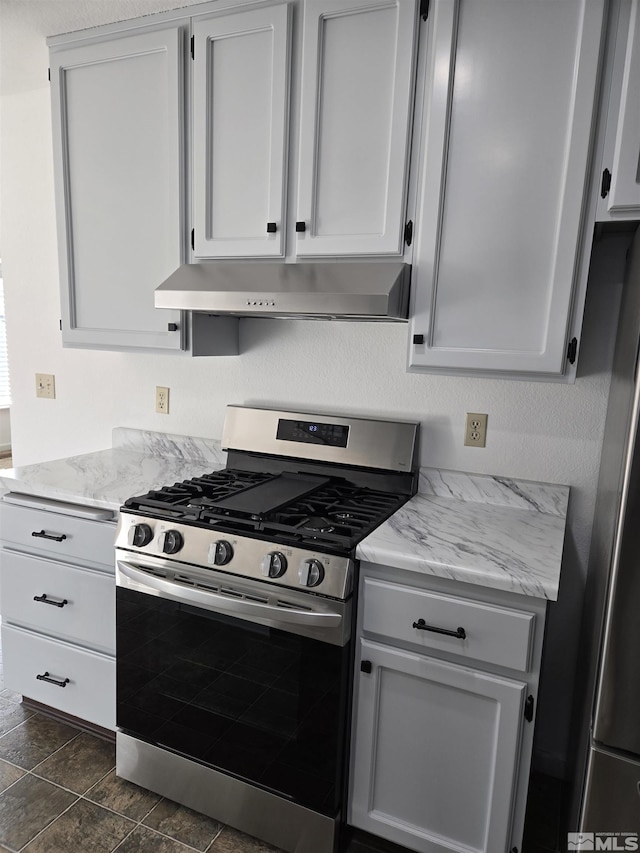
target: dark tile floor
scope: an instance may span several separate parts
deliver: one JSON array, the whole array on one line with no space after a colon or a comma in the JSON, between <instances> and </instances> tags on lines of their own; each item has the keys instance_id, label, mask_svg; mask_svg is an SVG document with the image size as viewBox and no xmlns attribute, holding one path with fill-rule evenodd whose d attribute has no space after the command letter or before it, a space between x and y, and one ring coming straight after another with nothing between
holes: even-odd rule
<instances>
[{"instance_id":1,"label":"dark tile floor","mask_svg":"<svg viewBox=\"0 0 640 853\"><path fill-rule=\"evenodd\" d=\"M20 703L20 697L4 689L0 648L0 851L39 853L185 853L192 850L207 853L274 853L275 848L116 777L115 772L115 749L112 743L29 709ZM566 849L560 837L564 796L562 783L549 777L532 774L523 853L554 853ZM347 853L394 853L403 849L361 833L355 833Z\"/></svg>"}]
</instances>

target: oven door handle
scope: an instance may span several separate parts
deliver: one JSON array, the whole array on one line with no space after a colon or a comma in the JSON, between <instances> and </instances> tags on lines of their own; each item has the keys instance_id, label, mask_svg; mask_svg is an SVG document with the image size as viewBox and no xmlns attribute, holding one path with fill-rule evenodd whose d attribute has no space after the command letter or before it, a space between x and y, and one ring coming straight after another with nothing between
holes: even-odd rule
<instances>
[{"instance_id":1,"label":"oven door handle","mask_svg":"<svg viewBox=\"0 0 640 853\"><path fill-rule=\"evenodd\" d=\"M159 593L164 597L174 601L203 607L209 610L254 617L267 618L282 625L291 624L332 628L338 627L342 621L342 615L337 613L311 611L265 604L244 599L238 599L212 592L183 587L165 579L150 575L133 564L125 561L117 560L117 566L120 573L135 583L138 590Z\"/></svg>"}]
</instances>

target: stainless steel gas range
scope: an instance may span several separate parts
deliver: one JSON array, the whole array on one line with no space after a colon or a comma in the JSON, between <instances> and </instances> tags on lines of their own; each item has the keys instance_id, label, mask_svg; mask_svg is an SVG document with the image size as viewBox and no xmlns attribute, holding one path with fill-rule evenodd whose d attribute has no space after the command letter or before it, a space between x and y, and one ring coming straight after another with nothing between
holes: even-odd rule
<instances>
[{"instance_id":1,"label":"stainless steel gas range","mask_svg":"<svg viewBox=\"0 0 640 853\"><path fill-rule=\"evenodd\" d=\"M117 621L117 774L293 853L326 853L336 847L345 811L347 753L353 658L353 594L357 569L355 546L417 491L417 424L229 406L221 443L228 453L227 468L127 500L121 510L116 541Z\"/></svg>"}]
</instances>

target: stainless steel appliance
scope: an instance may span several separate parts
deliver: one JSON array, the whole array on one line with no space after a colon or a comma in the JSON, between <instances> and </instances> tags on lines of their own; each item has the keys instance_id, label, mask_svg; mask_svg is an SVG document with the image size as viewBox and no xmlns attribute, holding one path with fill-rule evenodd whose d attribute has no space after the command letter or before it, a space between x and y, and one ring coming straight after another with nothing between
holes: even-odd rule
<instances>
[{"instance_id":1,"label":"stainless steel appliance","mask_svg":"<svg viewBox=\"0 0 640 853\"><path fill-rule=\"evenodd\" d=\"M224 470L127 500L121 510L116 541L117 622L117 774L293 853L325 853L336 846L345 809L347 739L351 696L353 608L356 544L415 493L417 484L415 424L229 406L222 441L229 454Z\"/></svg>"},{"instance_id":2,"label":"stainless steel appliance","mask_svg":"<svg viewBox=\"0 0 640 853\"><path fill-rule=\"evenodd\" d=\"M640 832L640 435L640 233L638 229L630 253L623 292L603 448L591 550L586 606L585 631L582 648L587 670L583 706L594 710L588 725L584 725L580 746L577 780L581 796L577 825L569 828L589 832ZM623 846L608 849L637 849L624 846L624 839L618 839Z\"/></svg>"},{"instance_id":3,"label":"stainless steel appliance","mask_svg":"<svg viewBox=\"0 0 640 853\"><path fill-rule=\"evenodd\" d=\"M223 261L181 265L155 292L154 303L156 308L168 308L238 316L293 317L301 319L328 319L382 321L401 321L407 319L408 313L411 266L405 263L380 261L336 263L331 262L309 263L242 263Z\"/></svg>"}]
</instances>

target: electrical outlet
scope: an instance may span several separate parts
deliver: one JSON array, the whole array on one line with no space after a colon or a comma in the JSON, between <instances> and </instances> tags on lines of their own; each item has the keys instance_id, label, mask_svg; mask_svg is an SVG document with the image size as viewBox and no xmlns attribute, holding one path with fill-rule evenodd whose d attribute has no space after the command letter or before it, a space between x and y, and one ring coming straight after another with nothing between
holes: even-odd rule
<instances>
[{"instance_id":1,"label":"electrical outlet","mask_svg":"<svg viewBox=\"0 0 640 853\"><path fill-rule=\"evenodd\" d=\"M169 388L167 387L156 386L156 413L169 414Z\"/></svg>"},{"instance_id":2,"label":"electrical outlet","mask_svg":"<svg viewBox=\"0 0 640 853\"><path fill-rule=\"evenodd\" d=\"M486 447L486 436L488 415L481 413L466 413L464 444L465 446Z\"/></svg>"},{"instance_id":3,"label":"electrical outlet","mask_svg":"<svg viewBox=\"0 0 640 853\"><path fill-rule=\"evenodd\" d=\"M36 396L42 398L55 399L55 376L51 374L47 374L35 373L36 385Z\"/></svg>"}]
</instances>

